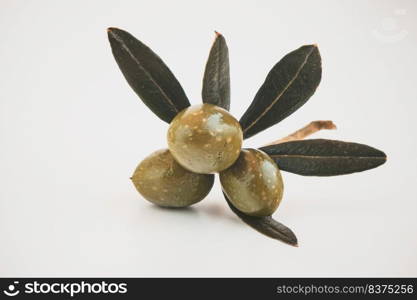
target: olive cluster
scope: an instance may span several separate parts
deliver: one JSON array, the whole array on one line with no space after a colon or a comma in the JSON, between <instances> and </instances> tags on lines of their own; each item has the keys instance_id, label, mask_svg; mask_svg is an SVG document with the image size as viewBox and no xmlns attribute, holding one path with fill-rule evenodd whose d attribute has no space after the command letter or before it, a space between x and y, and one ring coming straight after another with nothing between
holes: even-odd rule
<instances>
[{"instance_id":1,"label":"olive cluster","mask_svg":"<svg viewBox=\"0 0 417 300\"><path fill-rule=\"evenodd\" d=\"M156 151L139 164L131 178L135 186L145 199L160 206L175 207L183 207L194 204L204 199L212 187L214 179L213 173L219 173L223 190L236 208L249 215L258 216L269 216L276 210L282 198L283 192L283 184L280 172L274 161L267 155L260 150L252 149L242 150L243 133L239 122L227 111L217 106L210 104L202 104L189 107L180 112L170 124L167 136L169 150Z\"/></svg>"}]
</instances>

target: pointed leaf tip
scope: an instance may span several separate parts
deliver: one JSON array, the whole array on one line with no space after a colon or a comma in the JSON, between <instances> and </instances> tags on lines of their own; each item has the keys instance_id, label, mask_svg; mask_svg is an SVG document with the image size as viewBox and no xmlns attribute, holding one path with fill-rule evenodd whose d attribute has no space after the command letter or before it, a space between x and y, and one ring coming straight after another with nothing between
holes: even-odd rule
<instances>
[{"instance_id":1,"label":"pointed leaf tip","mask_svg":"<svg viewBox=\"0 0 417 300\"><path fill-rule=\"evenodd\" d=\"M152 50L129 33L121 29L110 27L108 29L108 37L114 57L128 83L145 104L161 119L168 123L175 117L178 112L190 105L183 89L171 71L159 57Z\"/></svg>"},{"instance_id":2,"label":"pointed leaf tip","mask_svg":"<svg viewBox=\"0 0 417 300\"><path fill-rule=\"evenodd\" d=\"M274 239L279 240L292 246L298 247L298 242L297 238L291 229L287 227L281 223L275 220L271 216L263 217L257 217L249 216L243 213L236 208L232 204L224 193L223 193L227 203L231 209L241 220L254 229L263 234L269 237Z\"/></svg>"},{"instance_id":3,"label":"pointed leaf tip","mask_svg":"<svg viewBox=\"0 0 417 300\"><path fill-rule=\"evenodd\" d=\"M244 135L244 138L248 138L256 134L281 121L293 113L299 108L306 103L309 98L313 95L321 80L321 58L318 50L317 45L305 45L291 52L282 58L271 70L267 76L263 84L257 93L253 101L240 120Z\"/></svg>"},{"instance_id":4,"label":"pointed leaf tip","mask_svg":"<svg viewBox=\"0 0 417 300\"><path fill-rule=\"evenodd\" d=\"M110 38L110 35L115 36L120 32L122 32L124 31L116 27L108 27L107 30L107 32Z\"/></svg>"},{"instance_id":5,"label":"pointed leaf tip","mask_svg":"<svg viewBox=\"0 0 417 300\"><path fill-rule=\"evenodd\" d=\"M223 35L219 32L215 30L214 33L215 31L216 38L221 37L223 37Z\"/></svg>"}]
</instances>

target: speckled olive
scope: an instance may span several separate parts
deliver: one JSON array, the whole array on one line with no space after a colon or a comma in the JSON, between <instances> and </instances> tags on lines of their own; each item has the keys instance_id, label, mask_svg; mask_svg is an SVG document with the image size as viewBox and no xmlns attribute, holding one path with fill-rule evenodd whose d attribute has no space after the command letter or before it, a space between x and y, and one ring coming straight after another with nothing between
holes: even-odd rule
<instances>
[{"instance_id":1,"label":"speckled olive","mask_svg":"<svg viewBox=\"0 0 417 300\"><path fill-rule=\"evenodd\" d=\"M280 171L272 159L262 151L253 149L243 149L237 161L228 169L220 173L220 179L223 190L233 205L242 212L248 215L255 216L269 216L274 213L282 199L283 193L283 183Z\"/></svg>"},{"instance_id":2,"label":"speckled olive","mask_svg":"<svg viewBox=\"0 0 417 300\"><path fill-rule=\"evenodd\" d=\"M178 162L185 168L196 173L207 174L219 172L227 168L233 164L239 156L241 149L243 137L241 128L239 122L230 114L225 110L217 106L210 104L203 104L189 107L180 112L173 120L170 125L167 136L169 148L172 154Z\"/></svg>"},{"instance_id":3,"label":"speckled olive","mask_svg":"<svg viewBox=\"0 0 417 300\"><path fill-rule=\"evenodd\" d=\"M151 202L160 206L169 207L185 207L196 203L204 199L211 189L214 182L214 175L193 173L185 169L176 162L168 149L164 149L155 152L148 156L139 164L131 178L138 192L146 199Z\"/></svg>"}]
</instances>

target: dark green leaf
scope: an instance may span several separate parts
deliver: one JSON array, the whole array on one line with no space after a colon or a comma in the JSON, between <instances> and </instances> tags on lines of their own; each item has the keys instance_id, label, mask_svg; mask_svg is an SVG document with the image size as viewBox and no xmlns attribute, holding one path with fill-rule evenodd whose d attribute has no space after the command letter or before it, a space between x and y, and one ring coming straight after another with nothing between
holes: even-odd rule
<instances>
[{"instance_id":1,"label":"dark green leaf","mask_svg":"<svg viewBox=\"0 0 417 300\"><path fill-rule=\"evenodd\" d=\"M203 82L202 96L203 102L213 104L228 110L230 109L230 82L229 63L228 48L225 39L221 34L216 32L216 38L210 52L208 60L206 64Z\"/></svg>"},{"instance_id":2,"label":"dark green leaf","mask_svg":"<svg viewBox=\"0 0 417 300\"><path fill-rule=\"evenodd\" d=\"M149 108L161 119L168 123L175 117L178 112L190 105L183 89L173 74L160 58L149 48L129 33L120 29L114 28L108 28L108 36L114 57L126 79L131 87Z\"/></svg>"},{"instance_id":3,"label":"dark green leaf","mask_svg":"<svg viewBox=\"0 0 417 300\"><path fill-rule=\"evenodd\" d=\"M321 58L318 49L316 45L306 45L288 54L275 65L269 73L264 83L257 93L252 103L242 117L240 121L243 131L244 138L248 138L273 125L279 122L294 112L300 107L312 96L320 82L321 78Z\"/></svg>"},{"instance_id":4,"label":"dark green leaf","mask_svg":"<svg viewBox=\"0 0 417 300\"><path fill-rule=\"evenodd\" d=\"M271 238L279 240L293 246L298 246L297 238L291 229L273 219L271 216L263 217L257 217L249 216L241 212L231 204L226 195L223 193L229 206L234 213L244 222L259 232Z\"/></svg>"},{"instance_id":5,"label":"dark green leaf","mask_svg":"<svg viewBox=\"0 0 417 300\"><path fill-rule=\"evenodd\" d=\"M280 169L286 171L307 176L330 176L347 174L371 169L383 164L386 160L386 156L384 152L366 145L355 143L331 140L319 139L313 139L309 140L305 140L293 141L259 148L269 155L277 164Z\"/></svg>"}]
</instances>

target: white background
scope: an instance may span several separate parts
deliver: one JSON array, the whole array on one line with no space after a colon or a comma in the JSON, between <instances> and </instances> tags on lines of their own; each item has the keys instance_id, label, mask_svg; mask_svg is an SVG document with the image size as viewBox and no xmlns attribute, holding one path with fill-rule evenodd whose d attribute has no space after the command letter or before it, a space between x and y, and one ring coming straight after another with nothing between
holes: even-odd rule
<instances>
[{"instance_id":1,"label":"white background","mask_svg":"<svg viewBox=\"0 0 417 300\"><path fill-rule=\"evenodd\" d=\"M0 234L0 276L417 276L417 154L416 136L417 4L412 1L108 1L23 1L1 0L0 5ZM362 142L383 150L388 154L388 162L381 167L364 173L328 178L303 177L283 172L286 195L274 217L294 230L299 240L299 247L295 248L263 236L242 223L229 209L223 199L217 182L207 199L187 210L166 210L151 205L137 193L129 179L137 164L154 150L166 147L166 124L153 115L130 89L113 59L105 31L110 25L128 30L159 54L179 79L192 103L200 103L201 81L205 63L216 29L226 36L230 52L232 87L232 112L238 119L250 103L271 67L284 55L304 44L318 43L323 61L323 79L316 93L305 106L278 125L246 141L244 146L259 146L283 136L315 119L331 119L338 125L338 131L318 133L316 137Z\"/></svg>"}]
</instances>

